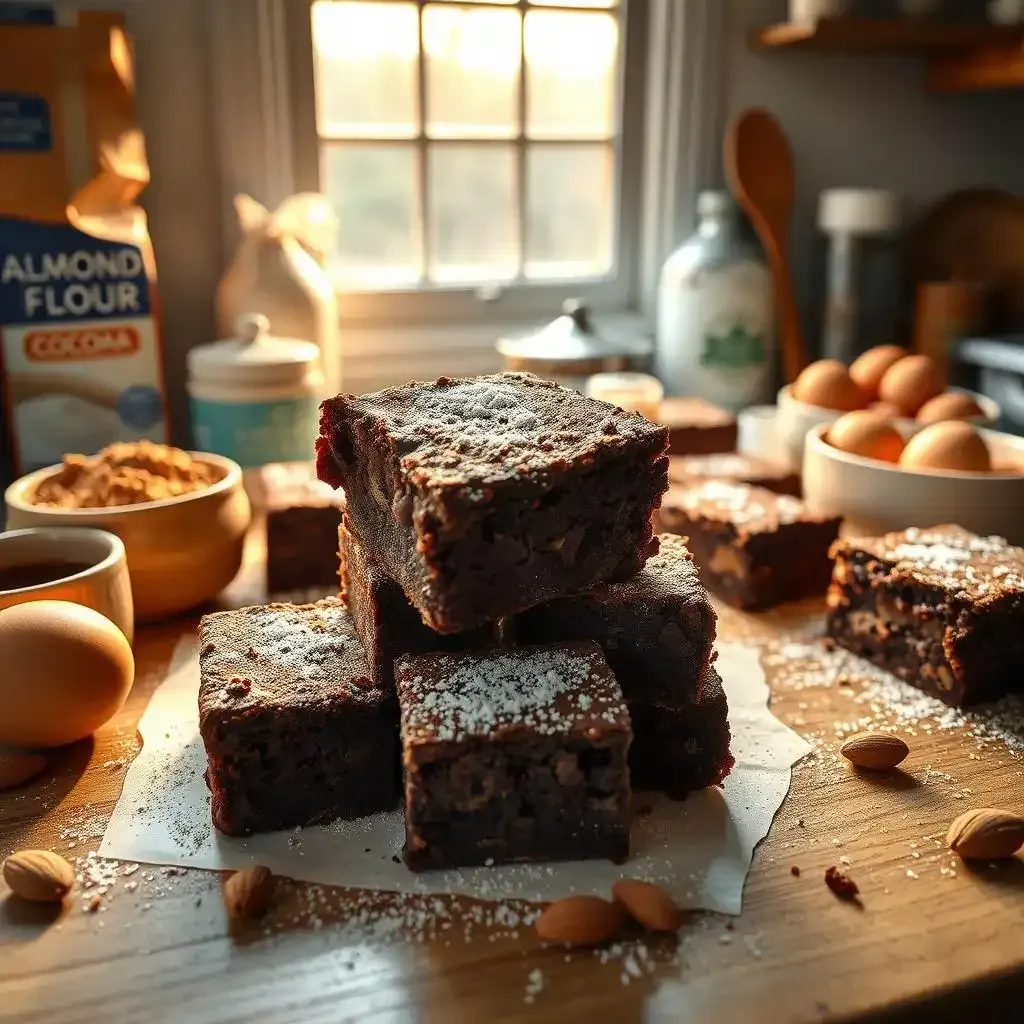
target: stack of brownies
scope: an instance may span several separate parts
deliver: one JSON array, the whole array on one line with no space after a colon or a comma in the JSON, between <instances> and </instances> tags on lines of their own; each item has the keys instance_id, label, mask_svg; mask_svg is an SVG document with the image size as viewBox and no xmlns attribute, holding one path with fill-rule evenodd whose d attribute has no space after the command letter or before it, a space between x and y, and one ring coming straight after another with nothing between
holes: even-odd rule
<instances>
[{"instance_id":1,"label":"stack of brownies","mask_svg":"<svg viewBox=\"0 0 1024 1024\"><path fill-rule=\"evenodd\" d=\"M714 667L715 616L682 538L654 536L652 522L667 485L667 430L632 414L524 373L412 384L361 397L341 396L324 403L316 460L320 478L346 494L339 539L343 598L302 606L277 604L209 615L201 623L200 725L207 752L214 824L237 835L389 811L404 797L407 863L413 870L505 862L628 856L630 786L678 796L722 782L732 765L725 695Z\"/></svg>"}]
</instances>

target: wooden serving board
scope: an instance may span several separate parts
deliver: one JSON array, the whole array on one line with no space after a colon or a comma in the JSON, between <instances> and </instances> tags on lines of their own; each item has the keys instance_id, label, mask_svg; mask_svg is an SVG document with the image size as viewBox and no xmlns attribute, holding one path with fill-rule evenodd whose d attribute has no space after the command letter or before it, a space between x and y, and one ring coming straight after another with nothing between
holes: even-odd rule
<instances>
[{"instance_id":1,"label":"wooden serving board","mask_svg":"<svg viewBox=\"0 0 1024 1024\"><path fill-rule=\"evenodd\" d=\"M136 642L137 681L126 709L92 741L65 749L40 781L0 796L0 856L25 847L53 848L81 866L83 882L61 909L26 906L0 890L0 1020L92 1024L96 1022L363 1021L809 1021L859 1018L951 1020L988 1011L988 1020L1016 1019L1010 999L1024 987L1024 860L970 869L942 848L942 838L951 819L972 805L1024 810L1023 755L982 727L903 720L898 727L912 749L902 769L881 777L859 777L837 754L839 741L861 721L895 721L883 698L896 684L868 689L855 671L822 673L809 642L818 628L820 608L807 606L757 618L722 610L720 635L764 646L777 715L815 742L815 755L796 767L791 793L753 861L740 918L694 913L677 940L636 936L604 950L568 952L542 946L530 929L516 923L514 907L435 897L419 901L282 881L272 911L262 923L230 929L214 874L90 860L120 791L125 767L137 748L135 724L163 674L175 644L192 620L141 630ZM840 902L824 884L824 871L835 864L860 886L861 903ZM248 572L225 598L231 605L259 600L257 536Z\"/></svg>"}]
</instances>

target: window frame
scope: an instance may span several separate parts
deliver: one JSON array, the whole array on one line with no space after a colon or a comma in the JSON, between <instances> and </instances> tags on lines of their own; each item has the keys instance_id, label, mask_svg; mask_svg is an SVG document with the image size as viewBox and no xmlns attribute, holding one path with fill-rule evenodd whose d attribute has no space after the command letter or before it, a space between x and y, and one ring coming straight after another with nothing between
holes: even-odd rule
<instances>
[{"instance_id":1,"label":"window frame","mask_svg":"<svg viewBox=\"0 0 1024 1024\"><path fill-rule=\"evenodd\" d=\"M567 296L578 297L598 313L619 312L638 308L639 296L645 113L649 3L644 0L620 0L621 51L616 94L614 261L612 273L602 279L510 283L372 291L340 290L342 323L359 327L387 327L405 325L463 325L519 322L553 316ZM310 11L313 0L295 0L286 5L284 29L291 110L293 177L296 190L320 191L320 139L317 131L314 83L314 59ZM524 13L528 8L527 0L519 0L514 6ZM414 0L419 8L431 0Z\"/></svg>"}]
</instances>

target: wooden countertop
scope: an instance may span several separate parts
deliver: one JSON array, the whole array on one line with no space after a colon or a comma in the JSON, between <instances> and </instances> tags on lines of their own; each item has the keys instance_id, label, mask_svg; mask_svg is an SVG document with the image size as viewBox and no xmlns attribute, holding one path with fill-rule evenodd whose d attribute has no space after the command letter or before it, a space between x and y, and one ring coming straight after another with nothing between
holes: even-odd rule
<instances>
[{"instance_id":1,"label":"wooden countertop","mask_svg":"<svg viewBox=\"0 0 1024 1024\"><path fill-rule=\"evenodd\" d=\"M283 882L266 921L230 934L215 874L90 860L120 791L125 766L137 748L135 724L163 674L176 641L193 621L141 629L136 644L137 680L126 709L93 740L61 751L40 781L0 796L0 856L25 847L52 848L81 865L85 883L59 911L25 905L0 893L0 1020L77 1024L176 1021L438 1021L809 1021L860 1017L917 1019L926 1001L929 1022L1005 1006L1024 989L1024 860L970 869L940 847L949 820L970 806L996 805L1024 811L1023 757L996 739L977 740L963 728L904 726L912 753L901 770L879 778L860 778L837 757L837 724L874 711L857 701L860 679L824 687L798 672L772 679L775 713L816 742L816 754L795 769L792 791L754 859L741 918L694 914L677 941L640 939L597 953L544 948L528 928L490 927L488 908L465 899L436 901L443 916L391 912L392 897L367 898L350 891ZM723 611L722 637L775 645L806 631L816 609L753 618ZM835 864L861 886L861 906L839 901L823 884L824 870ZM225 598L234 603L260 599L252 570ZM387 935L392 918L407 925Z\"/></svg>"}]
</instances>

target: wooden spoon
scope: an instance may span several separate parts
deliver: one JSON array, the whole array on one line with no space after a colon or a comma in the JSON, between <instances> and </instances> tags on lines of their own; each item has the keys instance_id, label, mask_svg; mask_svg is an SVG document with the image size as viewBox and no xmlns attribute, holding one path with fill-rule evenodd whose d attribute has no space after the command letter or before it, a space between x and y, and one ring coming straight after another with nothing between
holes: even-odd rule
<instances>
[{"instance_id":1,"label":"wooden spoon","mask_svg":"<svg viewBox=\"0 0 1024 1024\"><path fill-rule=\"evenodd\" d=\"M731 190L747 213L765 249L772 275L778 312L784 372L787 382L792 383L807 364L807 356L794 295L788 256L789 228L795 193L795 177L792 155L784 133L773 115L763 109L749 109L740 113L729 127L725 142L724 162Z\"/></svg>"}]
</instances>

